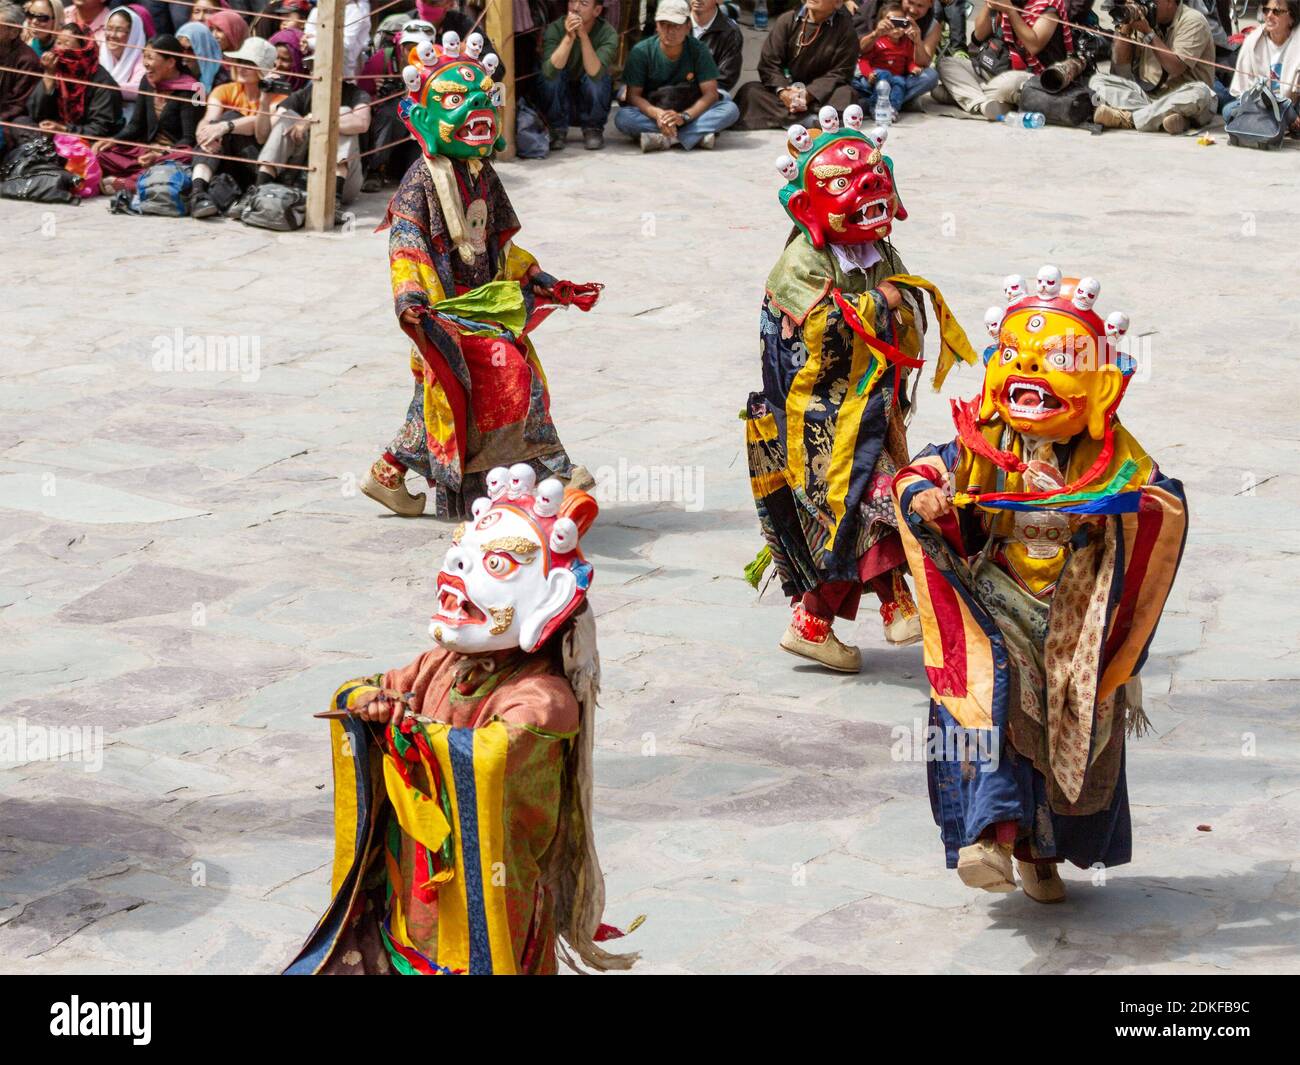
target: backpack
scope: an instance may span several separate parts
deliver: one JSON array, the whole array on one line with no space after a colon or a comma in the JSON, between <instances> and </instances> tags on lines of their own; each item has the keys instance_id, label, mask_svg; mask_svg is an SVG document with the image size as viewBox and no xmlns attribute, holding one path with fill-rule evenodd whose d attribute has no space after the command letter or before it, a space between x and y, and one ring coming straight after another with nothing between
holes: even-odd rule
<instances>
[{"instance_id":1,"label":"backpack","mask_svg":"<svg viewBox=\"0 0 1300 1065\"><path fill-rule=\"evenodd\" d=\"M165 160L147 169L137 180L136 189L129 206L130 213L170 217L183 217L188 215L188 196L191 184L191 176L189 168L175 161Z\"/></svg>"},{"instance_id":2,"label":"backpack","mask_svg":"<svg viewBox=\"0 0 1300 1065\"><path fill-rule=\"evenodd\" d=\"M549 139L546 125L540 114L526 100L520 99L517 105L515 139L516 154L521 158L530 159L541 159L549 156Z\"/></svg>"},{"instance_id":3,"label":"backpack","mask_svg":"<svg viewBox=\"0 0 1300 1065\"><path fill-rule=\"evenodd\" d=\"M302 227L305 220L305 195L299 190L272 182L252 187L246 195L237 217L246 225L278 231L292 231Z\"/></svg>"},{"instance_id":4,"label":"backpack","mask_svg":"<svg viewBox=\"0 0 1300 1065\"><path fill-rule=\"evenodd\" d=\"M1049 93L1043 87L1040 76L1036 75L1024 82L1018 108L1025 112L1041 112L1048 124L1075 127L1079 127L1091 120L1095 110L1086 80L1077 80L1057 93Z\"/></svg>"},{"instance_id":5,"label":"backpack","mask_svg":"<svg viewBox=\"0 0 1300 1065\"><path fill-rule=\"evenodd\" d=\"M1260 83L1250 87L1240 96L1238 108L1224 128L1232 145L1265 149L1275 149L1281 147L1287 131L1281 112L1281 106L1266 84Z\"/></svg>"}]
</instances>

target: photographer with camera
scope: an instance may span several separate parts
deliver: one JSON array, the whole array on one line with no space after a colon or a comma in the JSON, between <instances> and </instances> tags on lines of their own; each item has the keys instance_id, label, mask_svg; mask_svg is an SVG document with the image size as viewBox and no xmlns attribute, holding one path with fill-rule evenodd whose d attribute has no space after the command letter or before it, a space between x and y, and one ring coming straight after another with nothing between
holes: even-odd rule
<instances>
[{"instance_id":1,"label":"photographer with camera","mask_svg":"<svg viewBox=\"0 0 1300 1065\"><path fill-rule=\"evenodd\" d=\"M966 112L994 120L1016 109L1025 81L1073 54L1074 46L1064 0L988 0L975 19L969 58L947 55L937 62L941 86L932 93L937 100L955 103Z\"/></svg>"},{"instance_id":2,"label":"photographer with camera","mask_svg":"<svg viewBox=\"0 0 1300 1065\"><path fill-rule=\"evenodd\" d=\"M1093 121L1107 128L1183 134L1191 123L1199 126L1208 123L1216 112L1216 99L1212 89L1214 45L1206 16L1178 0L1117 0L1108 9L1119 37L1113 43L1110 73L1096 73L1088 83L1097 104Z\"/></svg>"}]
</instances>

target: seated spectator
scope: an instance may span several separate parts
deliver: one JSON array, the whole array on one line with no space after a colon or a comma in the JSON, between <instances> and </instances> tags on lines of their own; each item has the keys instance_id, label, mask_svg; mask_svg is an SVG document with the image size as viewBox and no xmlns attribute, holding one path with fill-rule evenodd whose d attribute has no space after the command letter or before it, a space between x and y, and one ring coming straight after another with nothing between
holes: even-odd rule
<instances>
[{"instance_id":1,"label":"seated spectator","mask_svg":"<svg viewBox=\"0 0 1300 1065\"><path fill-rule=\"evenodd\" d=\"M971 42L971 55L976 58L994 37L1005 44L1012 68L981 81L971 58L955 55L941 57L937 64L941 85L932 92L936 100L954 103L966 112L995 120L1017 108L1024 83L1031 77L1072 54L1074 47L1064 0L988 0L976 17Z\"/></svg>"},{"instance_id":2,"label":"seated spectator","mask_svg":"<svg viewBox=\"0 0 1300 1065\"><path fill-rule=\"evenodd\" d=\"M1217 102L1212 89L1214 48L1206 16L1177 0L1156 0L1156 27L1149 25L1144 8L1134 3L1112 13L1118 37L1113 41L1110 73L1096 73L1088 85L1098 104L1093 119L1103 127L1151 132L1161 130L1174 135L1185 132L1190 122L1199 126L1208 123L1215 113Z\"/></svg>"},{"instance_id":3,"label":"seated spectator","mask_svg":"<svg viewBox=\"0 0 1300 1065\"><path fill-rule=\"evenodd\" d=\"M276 60L276 48L263 38L249 37L238 51L227 56L236 62L231 67L232 80L216 88L209 97L205 113L196 130L196 141L199 152L195 158L190 206L191 217L202 219L217 215L219 208L209 193L209 184L216 172L226 169L243 188L255 180L254 165L269 131L266 123L259 121L269 117L271 110L284 96L262 91L262 79L273 73ZM218 159L217 155L236 156L249 161L245 164Z\"/></svg>"},{"instance_id":4,"label":"seated spectator","mask_svg":"<svg viewBox=\"0 0 1300 1065\"><path fill-rule=\"evenodd\" d=\"M277 31L292 30L303 35L307 19L312 9L311 0L271 0L262 10L264 15L273 17L259 17L252 20L251 33L270 39ZM305 43L302 48L305 55ZM408 16L400 15L403 19Z\"/></svg>"},{"instance_id":5,"label":"seated spectator","mask_svg":"<svg viewBox=\"0 0 1300 1065\"><path fill-rule=\"evenodd\" d=\"M107 4L102 0L72 0L72 10L68 10L65 5L64 18L65 25L75 23L80 25L92 35L97 46L104 43L106 26L110 12Z\"/></svg>"},{"instance_id":6,"label":"seated spectator","mask_svg":"<svg viewBox=\"0 0 1300 1065\"><path fill-rule=\"evenodd\" d=\"M70 133L90 137L113 137L123 124L121 95L111 75L99 64L99 46L85 27L74 23L61 29L53 47L42 55L39 61L45 73L33 90L28 102L28 113L33 122L47 133Z\"/></svg>"},{"instance_id":7,"label":"seated spectator","mask_svg":"<svg viewBox=\"0 0 1300 1065\"><path fill-rule=\"evenodd\" d=\"M202 84L208 94L217 86L229 80L222 59L222 51L213 34L203 22L195 21L181 24L176 36L182 50L192 57L181 61L188 73Z\"/></svg>"},{"instance_id":8,"label":"seated spectator","mask_svg":"<svg viewBox=\"0 0 1300 1065\"><path fill-rule=\"evenodd\" d=\"M258 138L265 143L258 157L257 185L273 182L285 183L283 163L305 165L309 139L313 85L309 82L274 105L272 116L258 115ZM361 191L362 177L359 141L370 127L370 96L352 80L348 79L341 83L336 168L336 192L335 225L343 223L342 206L351 203Z\"/></svg>"},{"instance_id":9,"label":"seated spectator","mask_svg":"<svg viewBox=\"0 0 1300 1065\"><path fill-rule=\"evenodd\" d=\"M143 22L139 15L128 6L113 8L106 23L104 43L100 46L99 61L122 89L123 111L125 120L130 123L140 82L144 75L143 50L147 39Z\"/></svg>"},{"instance_id":10,"label":"seated spectator","mask_svg":"<svg viewBox=\"0 0 1300 1065\"><path fill-rule=\"evenodd\" d=\"M894 119L898 117L905 103L933 89L939 79L938 72L931 64L932 54L926 47L926 36L917 21L908 14L903 4L890 1L878 6L878 22L870 32L860 38L861 57L858 63L858 73L851 82L868 114L873 110L877 83L882 81L889 86L889 96ZM931 22L930 29L937 43L940 32L939 23L931 11L925 11ZM909 0L919 7L918 0Z\"/></svg>"},{"instance_id":11,"label":"seated spectator","mask_svg":"<svg viewBox=\"0 0 1300 1065\"><path fill-rule=\"evenodd\" d=\"M22 39L38 57L53 46L54 40L64 23L64 8L60 0L28 0L23 12L23 22Z\"/></svg>"},{"instance_id":12,"label":"seated spectator","mask_svg":"<svg viewBox=\"0 0 1300 1065\"><path fill-rule=\"evenodd\" d=\"M380 46L366 63L357 84L372 98L368 146L372 152L364 161L367 169L362 191L375 192L384 185L398 182L421 152L398 115L398 105L406 90L401 76L410 50L424 40L434 41L436 29L431 23L421 20L409 20L404 17L396 33L388 32L382 36Z\"/></svg>"},{"instance_id":13,"label":"seated spectator","mask_svg":"<svg viewBox=\"0 0 1300 1065\"><path fill-rule=\"evenodd\" d=\"M691 0L692 35L708 48L719 71L719 87L724 92L731 93L740 79L743 61L743 38L739 25L720 6L717 0Z\"/></svg>"},{"instance_id":14,"label":"seated spectator","mask_svg":"<svg viewBox=\"0 0 1300 1065\"><path fill-rule=\"evenodd\" d=\"M27 104L38 80L34 75L41 69L40 59L32 49L20 39L23 31L12 25L0 25L0 65L31 73L16 73L0 70L0 121L28 124ZM22 9L10 0L3 0L0 4L0 23L18 23L22 21ZM5 145L21 139L22 130L12 130L0 126L0 145Z\"/></svg>"},{"instance_id":15,"label":"seated spectator","mask_svg":"<svg viewBox=\"0 0 1300 1065\"><path fill-rule=\"evenodd\" d=\"M550 149L564 149L569 125L576 124L582 128L585 149L596 150L604 147L604 130L612 103L613 90L611 68L618 51L618 32L602 17L603 5L597 0L568 0L568 14L547 24L543 40L541 73L537 84L539 101L550 130Z\"/></svg>"},{"instance_id":16,"label":"seated spectator","mask_svg":"<svg viewBox=\"0 0 1300 1065\"><path fill-rule=\"evenodd\" d=\"M198 84L172 53L180 50L176 38L169 34L155 36L143 50L144 77L140 83L141 95L135 112L118 136L120 140L133 143L96 142L93 146L104 176L101 186L102 193L133 192L140 175L151 166L168 158L189 159L189 154L176 151L194 146L197 126L202 110L192 99Z\"/></svg>"},{"instance_id":17,"label":"seated spectator","mask_svg":"<svg viewBox=\"0 0 1300 1065\"><path fill-rule=\"evenodd\" d=\"M758 80L742 86L736 99L741 115L739 129L785 128L796 122L807 122L827 103L840 111L857 101L851 84L859 53L859 41L850 16L841 7L842 0L807 0L803 7L782 14L772 22L758 62Z\"/></svg>"},{"instance_id":18,"label":"seated spectator","mask_svg":"<svg viewBox=\"0 0 1300 1065\"><path fill-rule=\"evenodd\" d=\"M302 50L302 35L300 31L289 29L284 29L272 34L269 38L269 42L276 47L277 56L275 71L292 82L294 90L304 83L306 71Z\"/></svg>"},{"instance_id":19,"label":"seated spectator","mask_svg":"<svg viewBox=\"0 0 1300 1065\"><path fill-rule=\"evenodd\" d=\"M248 25L241 15L231 10L219 10L207 15L205 22L223 53L227 55L240 49L249 35Z\"/></svg>"},{"instance_id":20,"label":"seated spectator","mask_svg":"<svg viewBox=\"0 0 1300 1065\"><path fill-rule=\"evenodd\" d=\"M1273 95L1283 103L1283 120L1293 135L1300 135L1300 115L1296 104L1300 97L1300 43L1297 39L1296 27L1300 19L1300 0L1265 0L1261 10L1264 21L1248 33L1238 52L1236 67L1229 90L1233 98L1223 109L1224 120L1229 122L1238 109L1240 96L1257 81L1266 78Z\"/></svg>"},{"instance_id":21,"label":"seated spectator","mask_svg":"<svg viewBox=\"0 0 1300 1065\"><path fill-rule=\"evenodd\" d=\"M659 0L656 16L656 36L639 42L628 54L624 72L626 98L614 119L617 129L640 141L642 152L665 149L677 144L688 151L698 145L710 150L715 144L716 133L736 123L739 113L736 104L721 95L717 86L718 70L707 47L689 34L689 9L685 0Z\"/></svg>"}]
</instances>

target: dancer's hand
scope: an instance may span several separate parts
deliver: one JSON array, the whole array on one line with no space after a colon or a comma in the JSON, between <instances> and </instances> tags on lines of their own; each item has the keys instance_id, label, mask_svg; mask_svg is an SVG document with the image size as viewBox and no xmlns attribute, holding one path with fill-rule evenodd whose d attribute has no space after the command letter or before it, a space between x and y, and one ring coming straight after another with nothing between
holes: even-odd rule
<instances>
[{"instance_id":1,"label":"dancer's hand","mask_svg":"<svg viewBox=\"0 0 1300 1065\"><path fill-rule=\"evenodd\" d=\"M918 493L913 499L911 505L911 510L925 521L935 521L952 511L952 503L944 488L934 487Z\"/></svg>"},{"instance_id":2,"label":"dancer's hand","mask_svg":"<svg viewBox=\"0 0 1300 1065\"><path fill-rule=\"evenodd\" d=\"M380 694L353 711L356 717L382 724L387 723L390 719L399 720L411 711L405 696L400 693L384 689Z\"/></svg>"},{"instance_id":3,"label":"dancer's hand","mask_svg":"<svg viewBox=\"0 0 1300 1065\"><path fill-rule=\"evenodd\" d=\"M896 309L901 305L901 294L898 289L893 283L886 281L882 281L877 287L878 291L884 296L888 306L891 310Z\"/></svg>"}]
</instances>

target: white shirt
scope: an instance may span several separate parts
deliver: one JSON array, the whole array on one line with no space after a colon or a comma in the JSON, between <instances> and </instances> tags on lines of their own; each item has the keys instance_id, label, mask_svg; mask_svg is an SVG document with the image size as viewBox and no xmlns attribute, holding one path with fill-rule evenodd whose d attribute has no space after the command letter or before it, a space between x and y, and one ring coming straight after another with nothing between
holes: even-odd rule
<instances>
[{"instance_id":1,"label":"white shirt","mask_svg":"<svg viewBox=\"0 0 1300 1065\"><path fill-rule=\"evenodd\" d=\"M344 77L352 77L359 73L360 59L369 35L370 23L370 0L348 0L343 17L344 21ZM317 26L317 8L313 6L303 30L305 50L314 55L316 50Z\"/></svg>"},{"instance_id":2,"label":"white shirt","mask_svg":"<svg viewBox=\"0 0 1300 1065\"><path fill-rule=\"evenodd\" d=\"M692 23L692 33L695 38L701 38L711 27L716 20L718 12L716 8L714 16L707 25L702 26L697 23L693 14L691 15Z\"/></svg>"}]
</instances>

